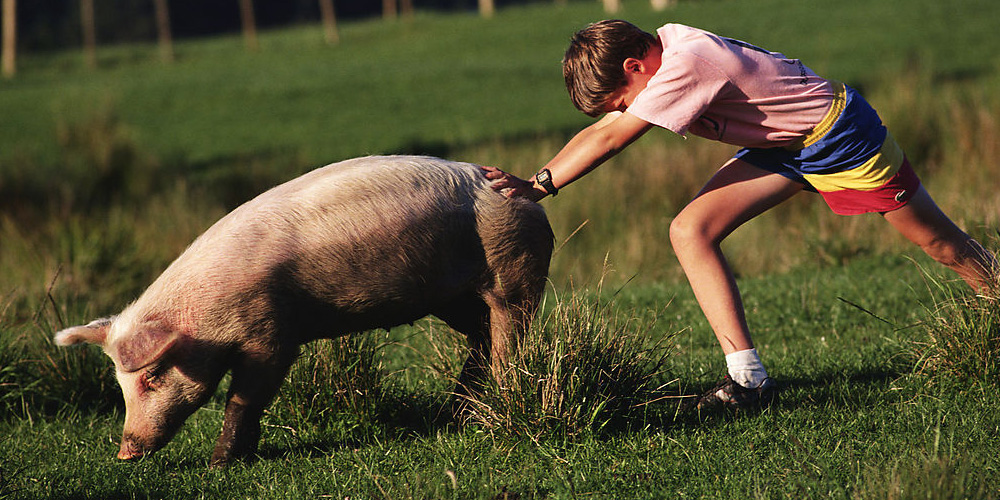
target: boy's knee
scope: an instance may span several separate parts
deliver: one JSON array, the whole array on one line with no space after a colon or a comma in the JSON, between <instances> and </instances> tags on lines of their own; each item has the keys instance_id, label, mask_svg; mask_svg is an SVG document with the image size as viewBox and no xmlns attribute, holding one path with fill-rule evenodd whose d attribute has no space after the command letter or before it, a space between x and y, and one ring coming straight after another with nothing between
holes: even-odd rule
<instances>
[{"instance_id":1,"label":"boy's knee","mask_svg":"<svg viewBox=\"0 0 1000 500\"><path fill-rule=\"evenodd\" d=\"M669 235L671 243L675 251L680 251L689 246L707 239L707 234L704 230L701 225L694 222L683 216L679 216L674 218L669 227Z\"/></svg>"}]
</instances>

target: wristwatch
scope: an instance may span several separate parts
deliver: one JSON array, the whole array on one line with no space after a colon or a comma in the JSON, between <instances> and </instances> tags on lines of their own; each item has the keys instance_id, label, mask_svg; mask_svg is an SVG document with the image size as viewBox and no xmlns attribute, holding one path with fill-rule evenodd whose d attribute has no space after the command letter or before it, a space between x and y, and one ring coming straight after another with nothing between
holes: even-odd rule
<instances>
[{"instance_id":1,"label":"wristwatch","mask_svg":"<svg viewBox=\"0 0 1000 500\"><path fill-rule=\"evenodd\" d=\"M555 187L552 181L551 172L547 169L543 169L535 174L535 179L545 190L549 195L556 196L558 192L558 188Z\"/></svg>"}]
</instances>

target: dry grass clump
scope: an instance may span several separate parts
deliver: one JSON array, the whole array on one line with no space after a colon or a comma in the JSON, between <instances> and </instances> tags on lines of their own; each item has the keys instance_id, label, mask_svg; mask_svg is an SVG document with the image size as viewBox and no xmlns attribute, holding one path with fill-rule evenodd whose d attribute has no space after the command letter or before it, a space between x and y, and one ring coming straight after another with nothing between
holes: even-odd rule
<instances>
[{"instance_id":1,"label":"dry grass clump","mask_svg":"<svg viewBox=\"0 0 1000 500\"><path fill-rule=\"evenodd\" d=\"M672 353L673 335L662 336L654 341L655 319L645 320L612 310L611 306L585 294L575 293L566 299L558 300L554 308L537 321L525 337L501 382L492 381L471 396L465 396L464 421L482 426L491 432L514 437L575 436L596 433L641 422L647 417L650 403L666 397L664 378L668 356Z\"/></svg>"},{"instance_id":2,"label":"dry grass clump","mask_svg":"<svg viewBox=\"0 0 1000 500\"><path fill-rule=\"evenodd\" d=\"M385 331L369 331L331 339L322 339L303 345L302 355L290 371L278 396L268 412L269 419L298 435L331 419L331 415L349 415L361 422L371 422L379 412L387 387L383 365L383 351L387 343Z\"/></svg>"},{"instance_id":3,"label":"dry grass clump","mask_svg":"<svg viewBox=\"0 0 1000 500\"><path fill-rule=\"evenodd\" d=\"M919 374L928 375L931 381L972 382L982 387L1000 386L1000 275L994 274L991 286L974 294L959 280L945 280L934 277L925 272L925 281L933 299L932 305L926 308L928 319L922 323L927 338L913 342L913 350L917 360L915 371ZM995 246L1000 235L1000 231L985 244Z\"/></svg>"},{"instance_id":4,"label":"dry grass clump","mask_svg":"<svg viewBox=\"0 0 1000 500\"><path fill-rule=\"evenodd\" d=\"M940 283L933 282L944 296L930 312L930 319L925 323L927 339L914 342L914 348L917 359L916 371L932 378L963 382L973 382L984 385L995 385L1000 383L1000 315L1000 296L995 292L977 295L964 295L951 291Z\"/></svg>"}]
</instances>

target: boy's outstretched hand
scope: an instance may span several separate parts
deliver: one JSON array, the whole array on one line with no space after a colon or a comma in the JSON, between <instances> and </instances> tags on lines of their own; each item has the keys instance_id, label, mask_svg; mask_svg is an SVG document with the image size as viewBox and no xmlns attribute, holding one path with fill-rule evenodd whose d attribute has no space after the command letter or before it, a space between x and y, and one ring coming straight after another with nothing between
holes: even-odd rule
<instances>
[{"instance_id":1,"label":"boy's outstretched hand","mask_svg":"<svg viewBox=\"0 0 1000 500\"><path fill-rule=\"evenodd\" d=\"M535 183L529 180L523 180L513 175L491 166L482 166L480 167L487 179L492 180L491 188L507 197L525 197L536 202L548 194L540 187L536 187Z\"/></svg>"}]
</instances>

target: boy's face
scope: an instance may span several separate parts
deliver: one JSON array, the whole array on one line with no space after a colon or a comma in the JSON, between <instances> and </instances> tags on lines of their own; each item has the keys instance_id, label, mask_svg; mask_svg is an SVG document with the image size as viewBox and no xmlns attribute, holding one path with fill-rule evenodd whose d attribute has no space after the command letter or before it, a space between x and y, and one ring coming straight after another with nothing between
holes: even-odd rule
<instances>
[{"instance_id":1,"label":"boy's face","mask_svg":"<svg viewBox=\"0 0 1000 500\"><path fill-rule=\"evenodd\" d=\"M632 103L636 97L647 85L660 66L662 54L662 47L655 45L650 47L643 59L631 58L626 59L623 64L627 83L611 96L604 108L605 113L616 111L624 112Z\"/></svg>"}]
</instances>

